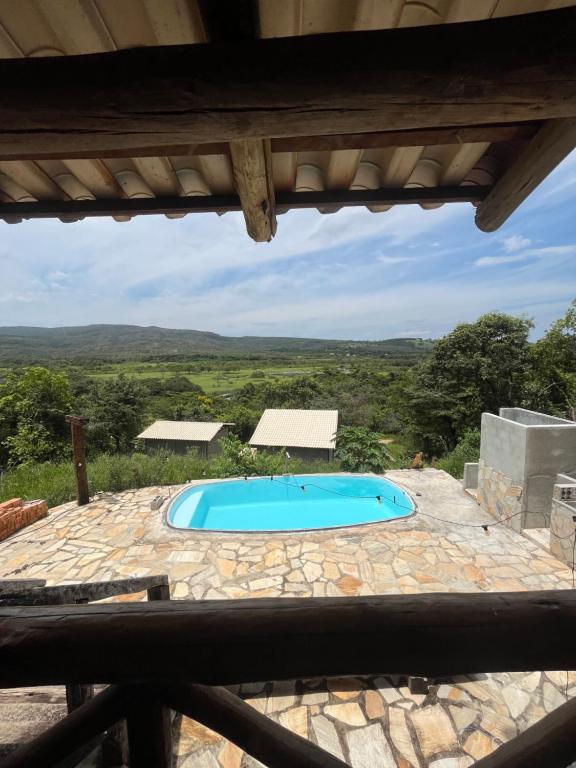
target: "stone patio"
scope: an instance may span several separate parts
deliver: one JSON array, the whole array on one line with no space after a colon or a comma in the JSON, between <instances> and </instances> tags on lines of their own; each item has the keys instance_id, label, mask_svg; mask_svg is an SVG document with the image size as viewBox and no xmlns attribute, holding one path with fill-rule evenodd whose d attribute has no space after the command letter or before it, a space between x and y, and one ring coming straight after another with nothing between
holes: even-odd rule
<instances>
[{"instance_id":1,"label":"stone patio","mask_svg":"<svg viewBox=\"0 0 576 768\"><path fill-rule=\"evenodd\" d=\"M505 591L572 588L572 572L536 541L501 525L488 531L462 527L455 523L494 523L447 473L434 470L388 471L387 477L402 484L415 496L421 512L405 520L322 532L286 534L215 534L172 530L166 526L159 511L150 511L151 498L169 489L152 488L103 496L82 509L71 503L51 510L50 516L0 544L0 578L46 577L49 584L168 573L173 599L215 599L280 596L299 597L441 592ZM379 677L244 685L239 693L253 706L358 768L425 768L465 768L530 725L576 693L576 674L560 672L483 675L436 681L427 694L410 694L404 678ZM176 718L178 766L206 768L247 768L258 763L225 740L187 718Z\"/></svg>"}]
</instances>

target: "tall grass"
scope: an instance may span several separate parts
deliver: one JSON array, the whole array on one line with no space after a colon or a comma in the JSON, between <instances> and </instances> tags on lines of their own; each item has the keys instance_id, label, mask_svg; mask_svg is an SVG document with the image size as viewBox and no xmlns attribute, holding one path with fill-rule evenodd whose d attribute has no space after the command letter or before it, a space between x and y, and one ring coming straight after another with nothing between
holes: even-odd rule
<instances>
[{"instance_id":1,"label":"tall grass","mask_svg":"<svg viewBox=\"0 0 576 768\"><path fill-rule=\"evenodd\" d=\"M185 455L177 455L170 453L115 455L100 455L88 460L88 476L91 495L101 492L114 492L129 489L160 485L181 484L194 479L222 477L221 465L215 460L206 460L191 452ZM50 507L75 499L76 495L74 474L71 462L22 465L0 476L0 502L15 497L26 499L46 499ZM293 459L290 463L290 473L316 472L325 473L339 471L337 463L303 462Z\"/></svg>"}]
</instances>

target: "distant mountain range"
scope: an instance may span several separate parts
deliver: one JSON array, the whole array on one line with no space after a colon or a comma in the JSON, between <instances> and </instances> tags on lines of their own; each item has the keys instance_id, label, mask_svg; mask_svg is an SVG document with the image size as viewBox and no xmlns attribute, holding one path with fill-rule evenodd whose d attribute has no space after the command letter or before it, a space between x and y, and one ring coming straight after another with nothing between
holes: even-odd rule
<instances>
[{"instance_id":1,"label":"distant mountain range","mask_svg":"<svg viewBox=\"0 0 576 768\"><path fill-rule=\"evenodd\" d=\"M113 361L126 360L141 360L168 361L209 355L226 356L301 355L349 354L379 356L421 357L427 354L434 345L431 341L413 338L390 339L377 341L328 340L311 338L246 336L229 337L210 332L127 325L104 325L97 325L48 328L19 326L11 327L0 327L0 363L29 363L46 361L99 360Z\"/></svg>"}]
</instances>

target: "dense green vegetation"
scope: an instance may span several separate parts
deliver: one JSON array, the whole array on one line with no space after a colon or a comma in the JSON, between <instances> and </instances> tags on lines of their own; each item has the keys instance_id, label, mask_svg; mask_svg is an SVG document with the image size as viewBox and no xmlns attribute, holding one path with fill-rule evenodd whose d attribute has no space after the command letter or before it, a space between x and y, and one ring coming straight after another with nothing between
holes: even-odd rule
<instances>
[{"instance_id":1,"label":"dense green vegetation","mask_svg":"<svg viewBox=\"0 0 576 768\"><path fill-rule=\"evenodd\" d=\"M249 451L240 457L232 453L236 447L232 441L221 457L208 461L199 457L193 452L183 456L161 452L151 455L136 453L115 455L109 454L99 454L91 459L89 465L89 483L90 495L106 492L112 493L127 489L187 483L191 480L205 478L236 477L246 475L278 474L283 471L283 454L260 454L256 462L251 461ZM0 478L0 500L18 497L30 499L45 498L50 507L75 499L76 491L72 462L67 461L21 464ZM305 463L293 458L290 471L306 473L337 471L338 465L315 462Z\"/></svg>"},{"instance_id":2,"label":"dense green vegetation","mask_svg":"<svg viewBox=\"0 0 576 768\"><path fill-rule=\"evenodd\" d=\"M94 490L111 490L138 485L177 482L194 477L276 473L284 469L281 454L253 455L245 446L264 408L338 409L340 416L338 460L343 468L359 471L406 466L415 452L422 451L427 462L460 476L464 462L477 459L481 413L505 406L521 406L572 418L576 417L576 302L566 312L537 343L529 342L530 320L492 312L471 323L461 324L437 343L420 346L421 356L414 360L415 339L408 354L329 352L268 358L250 353L239 359L224 355L168 362L89 362L79 359L42 365L15 365L7 368L0 386L0 469L4 471L0 495L47 496L52 502L71 497L72 477L68 463L70 449L64 416L73 411L89 418L87 433L91 483ZM219 420L235 423L235 435L225 444L222 456L208 464L195 457L154 457L138 455L135 439L140 430L157 418L184 420ZM219 391L202 386L208 376L231 376L243 372L236 385Z\"/></svg>"}]
</instances>

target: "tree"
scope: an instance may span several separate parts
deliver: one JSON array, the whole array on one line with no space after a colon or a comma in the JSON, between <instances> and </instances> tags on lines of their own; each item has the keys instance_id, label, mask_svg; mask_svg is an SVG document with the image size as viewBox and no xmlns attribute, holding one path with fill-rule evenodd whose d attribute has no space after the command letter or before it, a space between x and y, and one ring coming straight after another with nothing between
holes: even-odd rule
<instances>
[{"instance_id":1,"label":"tree","mask_svg":"<svg viewBox=\"0 0 576 768\"><path fill-rule=\"evenodd\" d=\"M225 403L217 413L217 418L222 421L232 423L234 426L230 428L241 440L246 441L251 437L259 420L260 413L240 404Z\"/></svg>"},{"instance_id":2,"label":"tree","mask_svg":"<svg viewBox=\"0 0 576 768\"><path fill-rule=\"evenodd\" d=\"M378 434L371 431L364 427L341 427L337 434L337 447L335 451L335 457L340 460L342 469L351 472L371 472L380 473L394 460L380 440Z\"/></svg>"},{"instance_id":3,"label":"tree","mask_svg":"<svg viewBox=\"0 0 576 768\"><path fill-rule=\"evenodd\" d=\"M284 451L275 452L255 451L247 444L243 443L236 435L231 435L225 438L221 438L219 442L222 450L221 454L213 461L213 469L216 476L223 477L264 476L281 474L284 470Z\"/></svg>"},{"instance_id":4,"label":"tree","mask_svg":"<svg viewBox=\"0 0 576 768\"><path fill-rule=\"evenodd\" d=\"M133 446L133 440L141 429L145 407L145 392L137 381L120 375L115 378L108 380L93 382L87 395L82 401L82 415L88 417L88 448L94 450L120 452L130 450Z\"/></svg>"},{"instance_id":5,"label":"tree","mask_svg":"<svg viewBox=\"0 0 576 768\"><path fill-rule=\"evenodd\" d=\"M437 343L430 357L410 375L403 400L403 414L416 447L428 454L440 454L452 449L466 430L479 427L482 412L498 413L500 407L517 406L523 403L527 384L532 372L528 334L533 325L530 320L499 313L490 313L482 316L474 323L461 324Z\"/></svg>"},{"instance_id":6,"label":"tree","mask_svg":"<svg viewBox=\"0 0 576 768\"><path fill-rule=\"evenodd\" d=\"M576 301L573 300L564 317L554 322L548 331L533 347L533 358L536 371L527 404L533 408L548 410L576 421Z\"/></svg>"},{"instance_id":7,"label":"tree","mask_svg":"<svg viewBox=\"0 0 576 768\"><path fill-rule=\"evenodd\" d=\"M68 378L64 375L54 372L42 367L30 367L19 373L12 372L8 375L4 384L0 386L0 456L3 462L11 464L18 464L31 461L45 461L58 459L65 455L68 447L68 430L64 417L73 410L73 399Z\"/></svg>"}]
</instances>

